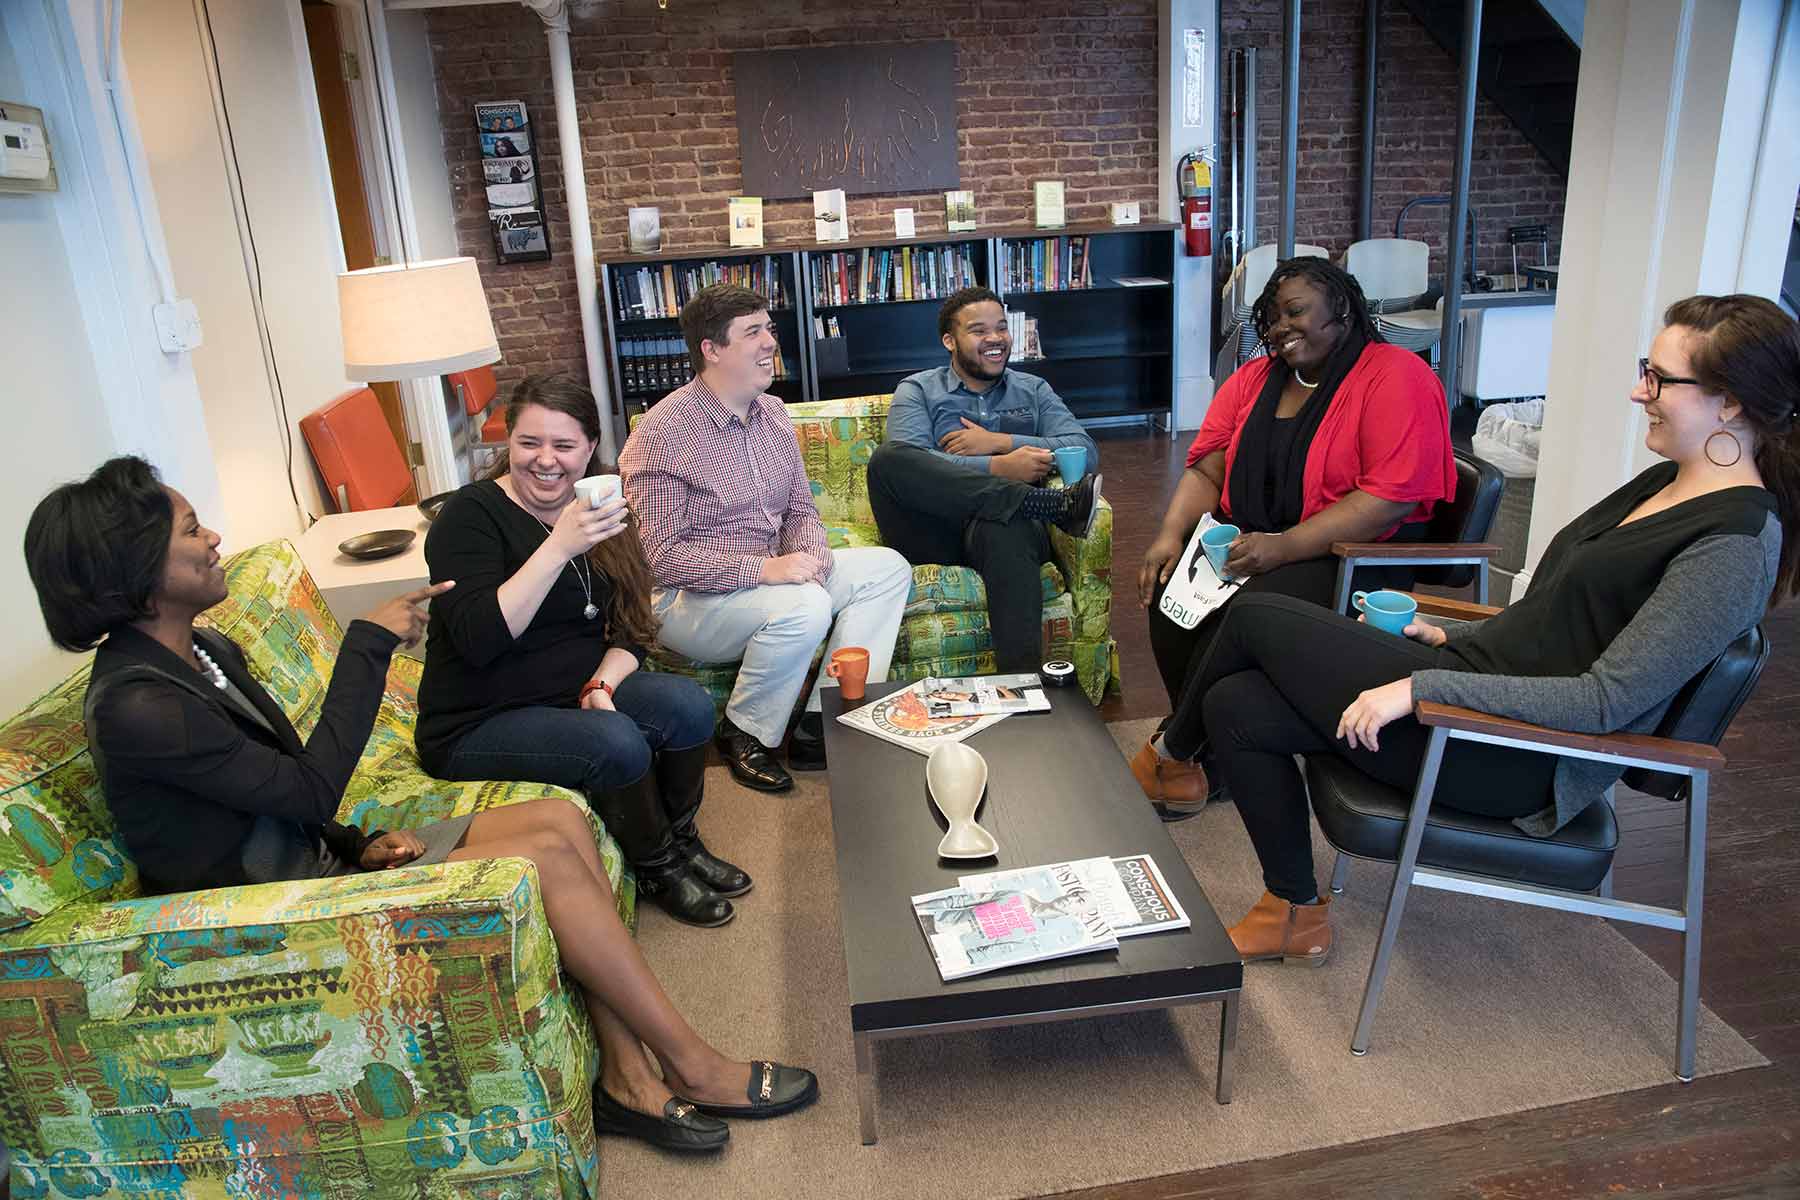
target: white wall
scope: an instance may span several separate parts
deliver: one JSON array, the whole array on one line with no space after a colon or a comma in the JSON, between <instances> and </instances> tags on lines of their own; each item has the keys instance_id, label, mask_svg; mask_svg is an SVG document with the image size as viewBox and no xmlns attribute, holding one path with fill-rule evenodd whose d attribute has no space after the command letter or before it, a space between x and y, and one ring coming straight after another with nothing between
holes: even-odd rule
<instances>
[{"instance_id":1,"label":"white wall","mask_svg":"<svg viewBox=\"0 0 1800 1200\"><path fill-rule=\"evenodd\" d=\"M449 174L443 150L443 129L438 116L435 70L426 33L425 13L417 11L398 11L385 16L399 127L412 203L409 232L415 235L418 258L426 260L454 257L460 253L455 232Z\"/></svg>"},{"instance_id":2,"label":"white wall","mask_svg":"<svg viewBox=\"0 0 1800 1200\"><path fill-rule=\"evenodd\" d=\"M0 672L0 714L12 712L70 672L80 660L53 647L47 638L19 548L31 509L53 486L84 475L114 451L68 256L50 195L0 195L0 278L0 326L13 349L6 367L7 420L14 451L0 481L0 611L10 615L0 645L7 670ZM25 88L10 42L0 33L0 99L44 103ZM60 114L52 110L45 114L53 153L60 158L70 145L69 127Z\"/></svg>"},{"instance_id":3,"label":"white wall","mask_svg":"<svg viewBox=\"0 0 1800 1200\"><path fill-rule=\"evenodd\" d=\"M206 343L193 354L228 510L227 530L233 549L301 531L301 520L283 478L287 470L281 423L255 323L251 281L232 204L228 164L191 0L132 0L125 11L124 48L178 287L199 306ZM344 375L335 278L344 265L298 0L213 0L209 7L220 80L260 277L262 299L292 440L293 478L303 506L314 515L327 511L297 421L353 385Z\"/></svg>"}]
</instances>

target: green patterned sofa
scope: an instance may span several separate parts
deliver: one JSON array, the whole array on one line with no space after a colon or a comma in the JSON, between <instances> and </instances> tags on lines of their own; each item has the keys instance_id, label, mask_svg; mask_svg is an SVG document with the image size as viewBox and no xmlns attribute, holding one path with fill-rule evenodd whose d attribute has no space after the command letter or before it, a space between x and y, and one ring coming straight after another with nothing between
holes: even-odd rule
<instances>
[{"instance_id":1,"label":"green patterned sofa","mask_svg":"<svg viewBox=\"0 0 1800 1200\"><path fill-rule=\"evenodd\" d=\"M520 858L458 863L341 878L139 898L135 870L116 838L84 741L82 709L87 665L0 728L0 1137L11 1149L14 1200L99 1197L202 1198L501 1196L573 1199L598 1194L590 1089L599 1060L582 1003L562 979L532 868ZM231 598L208 616L245 649L253 670L305 736L316 721L341 633L290 545L280 541L235 556L228 565ZM550 794L583 806L580 795L540 785L438 782L421 772L411 744L421 663L396 655L378 721L338 816L365 828L398 828ZM633 920L634 891L616 847L595 822L623 917Z\"/></svg>"},{"instance_id":2,"label":"green patterned sofa","mask_svg":"<svg viewBox=\"0 0 1800 1200\"><path fill-rule=\"evenodd\" d=\"M882 545L868 497L866 475L870 456L885 438L890 396L881 395L788 405L818 510L833 548ZM1096 704L1118 681L1118 648L1110 633L1112 510L1104 502L1090 536L1083 541L1051 529L1054 563L1043 566L1044 640L1050 655L1073 661L1084 691ZM968 566L915 566L914 583L896 643L893 678L908 681L924 677L989 673L995 671L985 589L979 575ZM722 707L734 684L738 664L697 663L660 648L650 661L653 668L680 672L698 679Z\"/></svg>"}]
</instances>

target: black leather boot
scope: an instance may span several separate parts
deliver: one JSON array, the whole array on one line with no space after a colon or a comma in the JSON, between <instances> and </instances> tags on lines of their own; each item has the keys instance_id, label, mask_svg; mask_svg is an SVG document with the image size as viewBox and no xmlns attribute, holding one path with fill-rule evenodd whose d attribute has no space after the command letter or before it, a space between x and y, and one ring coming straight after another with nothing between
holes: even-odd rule
<instances>
[{"instance_id":1,"label":"black leather boot","mask_svg":"<svg viewBox=\"0 0 1800 1200\"><path fill-rule=\"evenodd\" d=\"M749 892L753 886L752 878L740 868L711 854L702 842L697 830L696 817L703 798L706 745L701 745L683 750L664 750L657 755L655 770L661 800L679 849L693 873L722 897L737 897Z\"/></svg>"},{"instance_id":2,"label":"black leather boot","mask_svg":"<svg viewBox=\"0 0 1800 1200\"><path fill-rule=\"evenodd\" d=\"M676 919L689 924L705 927L723 925L735 915L733 906L698 877L689 866L661 804L654 770L628 785L606 791L592 798L597 813L618 843L636 878L639 895L650 899Z\"/></svg>"}]
</instances>

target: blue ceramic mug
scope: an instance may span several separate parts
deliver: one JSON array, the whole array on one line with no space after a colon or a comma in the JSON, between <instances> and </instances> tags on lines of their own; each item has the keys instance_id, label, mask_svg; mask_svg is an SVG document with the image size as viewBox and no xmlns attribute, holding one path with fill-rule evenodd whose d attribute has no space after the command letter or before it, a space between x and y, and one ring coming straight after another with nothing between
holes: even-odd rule
<instances>
[{"instance_id":1,"label":"blue ceramic mug","mask_svg":"<svg viewBox=\"0 0 1800 1200\"><path fill-rule=\"evenodd\" d=\"M1085 472L1087 453L1085 447L1060 447L1053 452L1059 474L1067 486L1072 486L1082 478Z\"/></svg>"},{"instance_id":2,"label":"blue ceramic mug","mask_svg":"<svg viewBox=\"0 0 1800 1200\"><path fill-rule=\"evenodd\" d=\"M1414 621L1417 608L1417 602L1403 593L1390 590L1380 590L1375 592L1355 591L1351 598L1352 605L1363 615L1367 623L1390 633L1402 635L1405 628Z\"/></svg>"}]
</instances>

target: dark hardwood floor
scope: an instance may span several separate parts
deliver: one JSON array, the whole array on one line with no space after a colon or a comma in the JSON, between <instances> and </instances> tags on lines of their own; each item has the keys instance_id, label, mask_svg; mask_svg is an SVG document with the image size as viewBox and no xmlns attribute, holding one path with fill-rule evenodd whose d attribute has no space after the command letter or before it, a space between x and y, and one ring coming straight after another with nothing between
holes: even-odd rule
<instances>
[{"instance_id":1,"label":"dark hardwood floor","mask_svg":"<svg viewBox=\"0 0 1800 1200\"><path fill-rule=\"evenodd\" d=\"M1216 1197L1352 1198L1449 1197L1520 1200L1605 1196L1716 1197L1800 1197L1800 956L1786 941L1800 926L1800 724L1792 717L1800 697L1800 602L1771 613L1765 624L1775 651L1757 690L1722 744L1730 764L1713 785L1704 927L1702 999L1774 1062L1772 1067L1648 1089L1338 1147L1062 1195L1061 1200L1193 1200ZM1102 705L1107 720L1164 715L1167 705L1148 648L1144 617L1136 599L1136 570L1180 473L1187 440L1133 435L1103 437L1104 490L1114 509L1113 630L1120 643L1123 692ZM1682 825L1678 807L1642 796L1624 796L1619 803L1624 840L1616 865L1616 892L1620 897L1669 904L1679 898ZM1620 925L1621 931L1672 974L1678 969L1679 941L1675 934ZM1366 970L1366 964L1344 963L1338 969Z\"/></svg>"}]
</instances>

